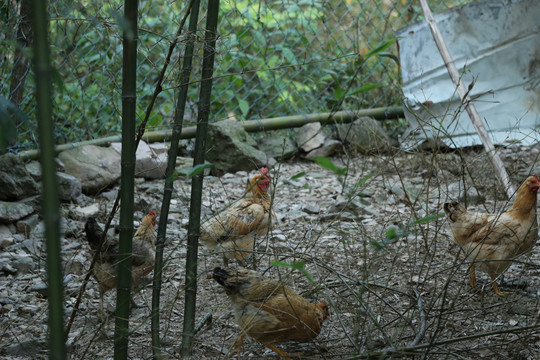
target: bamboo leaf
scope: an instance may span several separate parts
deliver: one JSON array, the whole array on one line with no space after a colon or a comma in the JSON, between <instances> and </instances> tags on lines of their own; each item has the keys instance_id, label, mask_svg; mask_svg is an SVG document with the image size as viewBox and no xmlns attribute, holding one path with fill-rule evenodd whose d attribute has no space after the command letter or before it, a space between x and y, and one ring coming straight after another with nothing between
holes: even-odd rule
<instances>
[{"instance_id":1,"label":"bamboo leaf","mask_svg":"<svg viewBox=\"0 0 540 360\"><path fill-rule=\"evenodd\" d=\"M395 38L393 38L384 42L379 45L374 49L367 54L365 55L364 60L366 60L375 55L377 55L385 50L395 43L397 39Z\"/></svg>"},{"instance_id":2,"label":"bamboo leaf","mask_svg":"<svg viewBox=\"0 0 540 360\"><path fill-rule=\"evenodd\" d=\"M338 175L343 175L347 173L347 169L345 168L340 168L335 165L330 158L326 157L318 157L311 159L314 161L322 167L331 171L337 174Z\"/></svg>"},{"instance_id":3,"label":"bamboo leaf","mask_svg":"<svg viewBox=\"0 0 540 360\"><path fill-rule=\"evenodd\" d=\"M443 213L438 213L440 214L435 214L426 216L415 221L411 224L415 224L414 225L426 223L431 221L439 219L445 216L445 214Z\"/></svg>"},{"instance_id":4,"label":"bamboo leaf","mask_svg":"<svg viewBox=\"0 0 540 360\"><path fill-rule=\"evenodd\" d=\"M289 263L281 261L274 261L272 262L272 266L287 268L292 268L290 269L296 270L302 273L310 282L314 283L313 277L310 274L305 268L305 262L306 261L302 260L301 261Z\"/></svg>"},{"instance_id":5,"label":"bamboo leaf","mask_svg":"<svg viewBox=\"0 0 540 360\"><path fill-rule=\"evenodd\" d=\"M367 84L353 91L349 94L350 96L365 92L378 88L382 86L382 84Z\"/></svg>"},{"instance_id":6,"label":"bamboo leaf","mask_svg":"<svg viewBox=\"0 0 540 360\"><path fill-rule=\"evenodd\" d=\"M206 169L210 168L214 166L214 164L210 163L202 163L204 164L199 164L189 169L181 169L176 172L182 174L187 177L192 177L197 175L204 171Z\"/></svg>"},{"instance_id":7,"label":"bamboo leaf","mask_svg":"<svg viewBox=\"0 0 540 360\"><path fill-rule=\"evenodd\" d=\"M307 172L304 171L300 172L290 177L288 180L295 180L306 175L306 173Z\"/></svg>"}]
</instances>

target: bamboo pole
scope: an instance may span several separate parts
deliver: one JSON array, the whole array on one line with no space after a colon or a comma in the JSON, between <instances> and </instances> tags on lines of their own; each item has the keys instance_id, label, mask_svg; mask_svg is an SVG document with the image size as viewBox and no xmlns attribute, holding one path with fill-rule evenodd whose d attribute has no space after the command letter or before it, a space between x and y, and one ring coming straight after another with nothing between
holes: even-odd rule
<instances>
[{"instance_id":1,"label":"bamboo pole","mask_svg":"<svg viewBox=\"0 0 540 360\"><path fill-rule=\"evenodd\" d=\"M185 305L184 310L183 333L180 351L182 357L188 356L191 352L195 331L195 316L197 285L197 264L200 218L204 172L193 176L191 192L187 244L185 286ZM208 5L207 18L202 67L200 93L199 97L197 126L194 159L194 166L205 163L206 140L211 101L212 81L214 66L215 48L217 37L217 29L219 9L219 0L209 0Z\"/></svg>"},{"instance_id":2,"label":"bamboo pole","mask_svg":"<svg viewBox=\"0 0 540 360\"><path fill-rule=\"evenodd\" d=\"M166 172L163 196L158 227L158 232L156 240L156 251L153 282L151 322L152 342L153 359L158 359L162 357L161 351L159 318L160 302L160 294L162 281L163 255L166 236L167 222L172 195L174 191L174 174L179 143L182 133L182 129L185 110L188 94L189 81L191 76L192 64L200 4L200 0L191 0L187 8L185 16L180 25L177 38L180 34L180 31L183 27L188 15L191 13L189 27L187 34L180 79L180 83L185 85L180 87L175 117L175 123L172 131L171 144L168 155L168 160Z\"/></svg>"},{"instance_id":3,"label":"bamboo pole","mask_svg":"<svg viewBox=\"0 0 540 360\"><path fill-rule=\"evenodd\" d=\"M120 212L118 268L117 285L117 299L115 317L114 360L124 360L128 358L129 331L129 313L132 278L131 274L132 270L133 211L134 201L134 188L135 168L136 136L135 132L136 116L137 32L138 0L125 0L124 7L123 52L122 101L122 142L121 157Z\"/></svg>"},{"instance_id":4,"label":"bamboo pole","mask_svg":"<svg viewBox=\"0 0 540 360\"><path fill-rule=\"evenodd\" d=\"M58 193L58 181L56 173L54 142L54 123L52 115L52 70L50 64L50 59L48 37L48 27L47 2L35 0L31 2L32 12L32 25L34 36L34 71L36 86L37 119L41 156L42 182L42 214L45 225L47 263L48 307L49 311L48 322L50 359L66 359L65 337L63 327L63 291L60 234L60 203Z\"/></svg>"},{"instance_id":5,"label":"bamboo pole","mask_svg":"<svg viewBox=\"0 0 540 360\"><path fill-rule=\"evenodd\" d=\"M361 116L368 116L380 121L402 118L404 115L402 107L398 106L389 107L355 110L346 110L334 112L287 116L281 117L243 121L239 122L247 132L256 132L267 131L300 127L308 123L319 122L323 125L337 123L349 123ZM111 136L108 137L66 144L56 145L56 152L58 152L79 147L86 145L96 145L101 146L121 141L121 136ZM155 142L171 141L173 130L163 130L148 132L142 136L142 140L150 143ZM196 126L182 128L180 139L190 139L195 137L196 131ZM39 154L38 150L21 151L19 155L23 160L36 159Z\"/></svg>"},{"instance_id":6,"label":"bamboo pole","mask_svg":"<svg viewBox=\"0 0 540 360\"><path fill-rule=\"evenodd\" d=\"M496 174L503 185L508 199L512 198L516 192L515 188L511 182L502 161L496 152L494 146L472 101L455 65L441 33L429 7L426 0L419 0L423 10L426 21L432 33L434 39L444 61L445 65L452 80L457 89L462 102L483 144L487 154L494 168Z\"/></svg>"}]
</instances>

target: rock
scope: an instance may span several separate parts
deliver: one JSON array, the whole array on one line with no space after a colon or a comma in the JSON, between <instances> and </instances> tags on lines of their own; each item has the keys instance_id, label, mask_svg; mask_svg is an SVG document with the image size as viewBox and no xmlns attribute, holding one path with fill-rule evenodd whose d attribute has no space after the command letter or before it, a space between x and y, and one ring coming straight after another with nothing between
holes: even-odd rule
<instances>
[{"instance_id":1,"label":"rock","mask_svg":"<svg viewBox=\"0 0 540 360\"><path fill-rule=\"evenodd\" d=\"M39 194L39 188L37 183L28 172L21 158L13 154L10 153L0 156L0 200L11 201L15 201L33 195Z\"/></svg>"},{"instance_id":2,"label":"rock","mask_svg":"<svg viewBox=\"0 0 540 360\"><path fill-rule=\"evenodd\" d=\"M216 165L209 171L214 175L220 175L226 172L251 171L264 165L271 166L275 163L275 160L256 148L256 143L237 121L231 120L224 120L209 125L207 147L206 160Z\"/></svg>"},{"instance_id":3,"label":"rock","mask_svg":"<svg viewBox=\"0 0 540 360\"><path fill-rule=\"evenodd\" d=\"M316 205L305 204L302 208L303 211L309 214L319 214L320 212L320 207Z\"/></svg>"},{"instance_id":4,"label":"rock","mask_svg":"<svg viewBox=\"0 0 540 360\"><path fill-rule=\"evenodd\" d=\"M336 153L336 152L340 147L343 144L339 141L334 139L326 139L321 147L318 148L311 151L306 155L306 159L310 159L310 160L317 157L329 157Z\"/></svg>"},{"instance_id":5,"label":"rock","mask_svg":"<svg viewBox=\"0 0 540 360\"><path fill-rule=\"evenodd\" d=\"M25 168L35 181L40 181L41 177L41 165L38 161L34 160L25 165Z\"/></svg>"},{"instance_id":6,"label":"rock","mask_svg":"<svg viewBox=\"0 0 540 360\"><path fill-rule=\"evenodd\" d=\"M37 264L32 257L36 255L26 254L11 254L12 260L10 264L13 268L17 270L18 273L22 273L24 274L29 273L36 269Z\"/></svg>"},{"instance_id":7,"label":"rock","mask_svg":"<svg viewBox=\"0 0 540 360\"><path fill-rule=\"evenodd\" d=\"M321 123L315 122L317 123L309 123L302 126L298 131L297 143L302 150L306 152L310 152L314 149L321 147L325 142L326 136L322 129Z\"/></svg>"},{"instance_id":8,"label":"rock","mask_svg":"<svg viewBox=\"0 0 540 360\"><path fill-rule=\"evenodd\" d=\"M39 217L36 213L32 215L27 217L21 220L20 220L16 223L17 233L22 234L28 237L31 232L39 222Z\"/></svg>"},{"instance_id":9,"label":"rock","mask_svg":"<svg viewBox=\"0 0 540 360\"><path fill-rule=\"evenodd\" d=\"M369 117L361 117L352 123L346 124L337 124L337 131L339 139L343 142L354 147L358 152L367 154L385 152L390 152L393 142L379 123L375 120Z\"/></svg>"},{"instance_id":10,"label":"rock","mask_svg":"<svg viewBox=\"0 0 540 360\"><path fill-rule=\"evenodd\" d=\"M0 249L4 249L12 245L13 245L14 241L11 231L7 225L0 224Z\"/></svg>"},{"instance_id":11,"label":"rock","mask_svg":"<svg viewBox=\"0 0 540 360\"><path fill-rule=\"evenodd\" d=\"M136 152L136 157L135 176L138 177L148 179L164 179L167 165L167 145L163 144L155 144L149 145L143 141L141 141ZM114 143L110 146L115 149L121 155L121 143Z\"/></svg>"},{"instance_id":12,"label":"rock","mask_svg":"<svg viewBox=\"0 0 540 360\"><path fill-rule=\"evenodd\" d=\"M58 172L57 175L59 187L59 194L61 201L66 202L71 202L69 201L77 202L82 193L82 186L80 181L75 177L66 173L62 173Z\"/></svg>"},{"instance_id":13,"label":"rock","mask_svg":"<svg viewBox=\"0 0 540 360\"><path fill-rule=\"evenodd\" d=\"M64 274L69 274L84 275L84 272L88 269L86 269L88 262L87 258L81 253L79 253L74 256L71 256L64 261L65 267Z\"/></svg>"},{"instance_id":14,"label":"rock","mask_svg":"<svg viewBox=\"0 0 540 360\"><path fill-rule=\"evenodd\" d=\"M100 210L99 206L97 204L93 204L85 207L77 207L71 210L70 216L75 219L86 221L87 218L96 216L99 212Z\"/></svg>"},{"instance_id":15,"label":"rock","mask_svg":"<svg viewBox=\"0 0 540 360\"><path fill-rule=\"evenodd\" d=\"M58 156L61 161L65 164L66 173L76 177L80 182L84 193L90 195L95 194L115 183L120 177L121 168L120 163L120 156L118 152L111 148L100 147L93 145L87 145L80 147L63 151Z\"/></svg>"},{"instance_id":16,"label":"rock","mask_svg":"<svg viewBox=\"0 0 540 360\"><path fill-rule=\"evenodd\" d=\"M462 182L456 182L448 185L447 189L447 193L446 200L448 201L452 200L454 201L456 200L460 202L464 203L466 199L467 204L479 204L485 201L485 197L481 195L477 189L473 186L468 184L465 185L465 190ZM446 197L442 196L441 198L443 199Z\"/></svg>"},{"instance_id":17,"label":"rock","mask_svg":"<svg viewBox=\"0 0 540 360\"><path fill-rule=\"evenodd\" d=\"M8 202L0 201L0 223L13 223L27 216L28 216L34 212L34 208L28 205L24 204L20 202Z\"/></svg>"},{"instance_id":18,"label":"rock","mask_svg":"<svg viewBox=\"0 0 540 360\"><path fill-rule=\"evenodd\" d=\"M6 345L3 349L2 353L9 356L14 356L29 359L34 358L39 358L47 349L48 344L45 340L36 338L28 338L26 339L20 339L19 341Z\"/></svg>"},{"instance_id":19,"label":"rock","mask_svg":"<svg viewBox=\"0 0 540 360\"><path fill-rule=\"evenodd\" d=\"M289 159L298 153L298 148L295 142L290 138L286 136L276 135L273 135L264 137L258 141L258 148L260 149L268 155L276 159L283 160Z\"/></svg>"}]
</instances>

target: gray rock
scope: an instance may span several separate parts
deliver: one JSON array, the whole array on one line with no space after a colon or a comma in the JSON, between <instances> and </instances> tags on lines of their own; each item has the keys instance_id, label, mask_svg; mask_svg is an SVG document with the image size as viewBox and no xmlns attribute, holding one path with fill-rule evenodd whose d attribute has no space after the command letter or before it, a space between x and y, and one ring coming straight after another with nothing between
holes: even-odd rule
<instances>
[{"instance_id":1,"label":"gray rock","mask_svg":"<svg viewBox=\"0 0 540 360\"><path fill-rule=\"evenodd\" d=\"M379 123L375 120L369 117L361 117L352 123L346 124L341 124L337 125L337 131L339 139L345 143L351 145L360 153L368 153L390 152L393 142Z\"/></svg>"},{"instance_id":2,"label":"gray rock","mask_svg":"<svg viewBox=\"0 0 540 360\"><path fill-rule=\"evenodd\" d=\"M323 132L321 124L317 122L318 123L309 123L302 126L298 131L297 142L299 146L303 151L308 152L320 147L324 144L326 137L325 133Z\"/></svg>"},{"instance_id":3,"label":"gray rock","mask_svg":"<svg viewBox=\"0 0 540 360\"><path fill-rule=\"evenodd\" d=\"M309 214L319 214L320 212L320 207L315 205L305 204L302 208L303 211Z\"/></svg>"},{"instance_id":4,"label":"gray rock","mask_svg":"<svg viewBox=\"0 0 540 360\"><path fill-rule=\"evenodd\" d=\"M268 155L276 159L283 160L288 159L292 157L298 153L298 148L295 142L290 138L286 136L276 135L272 135L264 137L258 141L258 148L260 149Z\"/></svg>"},{"instance_id":5,"label":"gray rock","mask_svg":"<svg viewBox=\"0 0 540 360\"><path fill-rule=\"evenodd\" d=\"M21 220L20 220L16 223L17 233L22 234L24 234L27 238L31 232L35 227L39 221L39 217L36 213L32 215L27 217Z\"/></svg>"},{"instance_id":6,"label":"gray rock","mask_svg":"<svg viewBox=\"0 0 540 360\"><path fill-rule=\"evenodd\" d=\"M91 204L91 205L84 207L77 207L73 209L70 210L70 216L75 219L85 221L88 217L92 217L97 215L100 211L99 205L95 204Z\"/></svg>"},{"instance_id":7,"label":"gray rock","mask_svg":"<svg viewBox=\"0 0 540 360\"><path fill-rule=\"evenodd\" d=\"M120 163L120 154L112 148L107 148L90 145L86 145L78 148L63 151L58 156L61 161L65 164L65 169L67 173L77 178L81 183L83 192L90 195L95 194L115 183L119 179L121 170Z\"/></svg>"},{"instance_id":8,"label":"gray rock","mask_svg":"<svg viewBox=\"0 0 540 360\"><path fill-rule=\"evenodd\" d=\"M26 274L31 272L37 268L37 265L33 258L33 255L27 254L12 254L11 257L12 257L11 266L16 269L18 273Z\"/></svg>"},{"instance_id":9,"label":"gray rock","mask_svg":"<svg viewBox=\"0 0 540 360\"><path fill-rule=\"evenodd\" d=\"M42 339L32 338L28 338L6 345L3 349L3 353L10 356L15 356L28 359L37 358L45 352L47 348L47 342Z\"/></svg>"},{"instance_id":10,"label":"gray rock","mask_svg":"<svg viewBox=\"0 0 540 360\"><path fill-rule=\"evenodd\" d=\"M465 202L466 199L467 204L479 204L485 201L485 197L481 195L477 189L473 186L468 184L465 185L465 189L462 182L456 182L448 185L447 192L446 200L456 200L460 202Z\"/></svg>"},{"instance_id":11,"label":"gray rock","mask_svg":"<svg viewBox=\"0 0 540 360\"><path fill-rule=\"evenodd\" d=\"M337 152L341 145L341 142L337 140L333 139L326 139L323 145L320 147L311 151L306 155L306 159L312 159L318 157L327 157L331 156Z\"/></svg>"},{"instance_id":12,"label":"gray rock","mask_svg":"<svg viewBox=\"0 0 540 360\"><path fill-rule=\"evenodd\" d=\"M15 201L30 196L35 195L39 193L39 188L37 183L28 172L21 158L13 154L9 153L4 155L0 156L0 200L11 201Z\"/></svg>"},{"instance_id":13,"label":"gray rock","mask_svg":"<svg viewBox=\"0 0 540 360\"><path fill-rule=\"evenodd\" d=\"M64 202L68 202L72 201L77 202L82 193L82 186L80 181L75 177L66 173L62 173L58 172L57 175L59 187L59 193L60 199Z\"/></svg>"},{"instance_id":14,"label":"gray rock","mask_svg":"<svg viewBox=\"0 0 540 360\"><path fill-rule=\"evenodd\" d=\"M11 231L7 225L0 224L0 249L6 248L14 244L14 239Z\"/></svg>"},{"instance_id":15,"label":"gray rock","mask_svg":"<svg viewBox=\"0 0 540 360\"><path fill-rule=\"evenodd\" d=\"M25 165L26 169L35 181L40 181L41 177L41 166L39 162L35 160L33 160Z\"/></svg>"},{"instance_id":16,"label":"gray rock","mask_svg":"<svg viewBox=\"0 0 540 360\"><path fill-rule=\"evenodd\" d=\"M0 201L0 223L12 223L17 221L23 218L28 216L34 212L34 208L28 205L24 204L20 202L8 202Z\"/></svg>"},{"instance_id":17,"label":"gray rock","mask_svg":"<svg viewBox=\"0 0 540 360\"><path fill-rule=\"evenodd\" d=\"M148 179L164 179L167 165L167 146L164 144L154 144L150 145L141 140L136 152L136 157L135 176L138 177ZM121 143L114 143L110 146L115 149L121 155Z\"/></svg>"},{"instance_id":18,"label":"gray rock","mask_svg":"<svg viewBox=\"0 0 540 360\"><path fill-rule=\"evenodd\" d=\"M249 135L237 121L231 120L224 120L209 125L207 147L206 160L216 165L210 170L213 175L220 175L226 172L251 171L264 165L270 166L274 164L275 160L256 148L256 143L253 138Z\"/></svg>"},{"instance_id":19,"label":"gray rock","mask_svg":"<svg viewBox=\"0 0 540 360\"><path fill-rule=\"evenodd\" d=\"M84 273L87 269L86 268L88 261L86 257L81 253L79 253L74 256L69 256L65 262L65 269L64 273L69 274L84 275Z\"/></svg>"}]
</instances>

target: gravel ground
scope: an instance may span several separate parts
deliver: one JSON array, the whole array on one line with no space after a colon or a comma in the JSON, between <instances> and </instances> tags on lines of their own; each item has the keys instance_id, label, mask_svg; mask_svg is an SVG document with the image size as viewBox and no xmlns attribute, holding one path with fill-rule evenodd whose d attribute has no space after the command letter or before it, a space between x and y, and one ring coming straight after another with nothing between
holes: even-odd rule
<instances>
[{"instance_id":1,"label":"gravel ground","mask_svg":"<svg viewBox=\"0 0 540 360\"><path fill-rule=\"evenodd\" d=\"M297 292L314 301L324 298L330 304L331 314L318 338L311 343L279 345L288 352L303 352L306 359L337 359L395 354L399 357L451 358L538 359L540 352L540 331L536 328L540 306L539 274L540 254L537 247L517 260L505 274L503 289L516 292L505 299L492 294L487 274L477 272L481 292L472 292L468 280L468 265L449 235L445 218L439 217L444 201L458 198L464 181L479 191L470 190L466 199L468 207L481 211L501 211L509 206L485 155L477 148L460 152L436 153L398 152L394 155L362 156L354 158L336 157L331 160L339 167L348 167L348 176L340 176L314 163L297 159L279 164L272 169L275 209L279 222L267 238L259 239L257 269L272 278L280 278ZM46 359L47 302L46 297L43 240L36 229L27 240L15 243L1 253L11 259L11 266L4 266L0 275L1 334L0 353L4 359ZM183 291L190 181L177 180L168 222L165 256L167 264L163 274L161 325L162 347L171 358L180 358L184 302ZM228 299L219 286L206 276L221 262L221 256L201 247L198 266L197 323L211 315L211 321L204 322L195 337L192 354L195 359L226 359L239 332ZM101 210L97 218L103 223L114 200L117 187L94 198L85 198L83 204L63 204L65 217L63 247L66 281L66 314L70 316L90 261L90 255L83 231L84 219L78 214L77 207L97 204ZM98 314L99 293L95 281L91 278L67 341L71 359L112 359L114 320L103 325ZM241 195L250 173L240 172L219 177L206 177L203 204L204 217L210 215ZM151 359L149 310L151 303L151 283L134 296L144 306L131 310L130 359ZM538 149L514 146L499 150L514 184L519 185L527 175L537 170ZM149 209L159 210L164 182L137 180L135 219L140 220ZM242 358L276 359L277 355L252 339L246 338ZM297 271L271 266L274 260L289 263L303 261L314 283ZM114 292L105 295L106 308L113 309Z\"/></svg>"}]
</instances>

